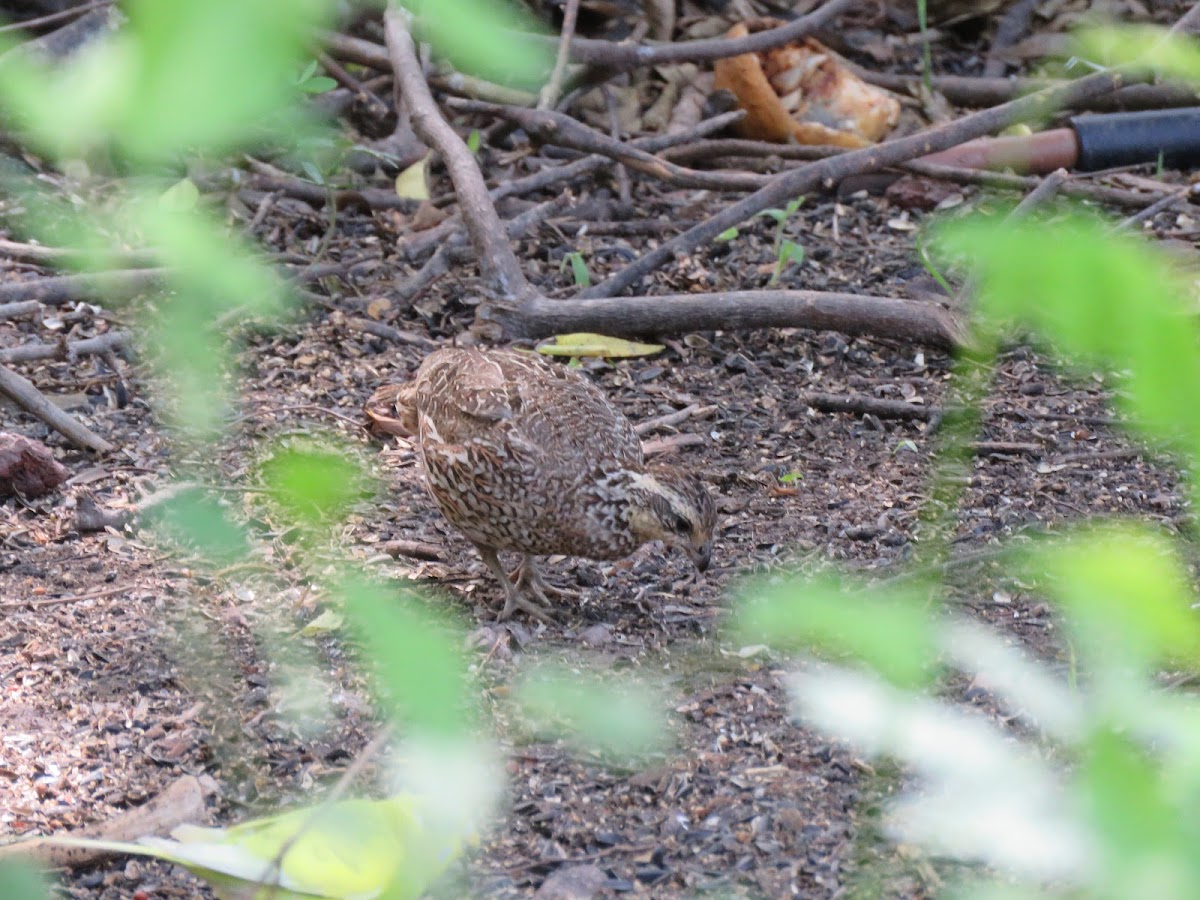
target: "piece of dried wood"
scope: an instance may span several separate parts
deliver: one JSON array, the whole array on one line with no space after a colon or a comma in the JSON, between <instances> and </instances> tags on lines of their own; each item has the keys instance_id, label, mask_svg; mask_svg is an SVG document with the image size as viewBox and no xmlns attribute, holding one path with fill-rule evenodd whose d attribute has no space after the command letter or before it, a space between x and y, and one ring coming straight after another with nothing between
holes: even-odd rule
<instances>
[{"instance_id":1,"label":"piece of dried wood","mask_svg":"<svg viewBox=\"0 0 1200 900\"><path fill-rule=\"evenodd\" d=\"M44 444L24 436L0 431L0 497L8 497L17 494L32 498L41 496L55 489L67 479L69 472Z\"/></svg>"},{"instance_id":2,"label":"piece of dried wood","mask_svg":"<svg viewBox=\"0 0 1200 900\"><path fill-rule=\"evenodd\" d=\"M108 821L70 833L71 837L127 842L146 836L164 836L177 826L187 823L208 823L210 819L206 803L208 797L217 793L216 781L206 776L200 777L187 775L175 780L161 793L141 806L135 807ZM18 859L48 868L73 868L91 865L114 854L110 851L81 847L60 846L48 838L40 837L0 846L0 860Z\"/></svg>"}]
</instances>

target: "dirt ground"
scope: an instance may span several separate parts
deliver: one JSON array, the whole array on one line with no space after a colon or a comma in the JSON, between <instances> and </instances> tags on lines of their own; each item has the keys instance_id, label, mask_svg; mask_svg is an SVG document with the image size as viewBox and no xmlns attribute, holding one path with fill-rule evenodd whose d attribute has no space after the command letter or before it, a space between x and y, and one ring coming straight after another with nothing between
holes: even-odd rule
<instances>
[{"instance_id":1,"label":"dirt ground","mask_svg":"<svg viewBox=\"0 0 1200 900\"><path fill-rule=\"evenodd\" d=\"M74 412L119 449L100 460L78 453L14 408L0 407L0 427L45 440L72 471L65 490L40 500L9 499L0 509L0 838L62 830L106 820L153 797L183 774L206 774L217 783L216 818L235 821L284 804L311 802L369 741L377 729L351 647L301 630L324 609L295 561L295 548L259 502L254 465L271 441L296 435L337 433L377 470L387 489L359 507L334 543L384 580L428 586L431 603L450 605L473 624L479 691L509 746L509 812L459 874L473 896L532 896L548 877L576 866L603 879L603 896L924 897L939 887L938 869L913 851L898 853L879 836L879 806L898 776L878 771L835 741L790 722L782 682L787 660L740 656L722 628L744 575L792 565L804 572L830 562L878 575L899 573L920 537L937 437L926 423L820 411L805 400L807 393L858 394L937 407L946 396L950 359L905 343L794 330L676 335L657 357L584 366L635 423L698 403L712 411L646 437L700 436L667 458L702 472L718 497L722 517L711 570L696 579L684 558L650 547L619 563L552 560L549 576L579 592L553 626L491 624L500 592L468 544L441 519L424 494L411 447L369 438L361 427L363 403L380 384L405 379L428 349L366 335L348 322L370 308L383 322L442 344L466 333L480 286L468 267L443 278L411 307L372 306L409 267L394 259L392 219L346 212L323 262L356 262L337 295L272 334L245 335L238 415L217 455L215 474L232 510L249 520L259 541L254 565L214 572L132 530L79 534L76 507L89 497L107 511L126 508L187 467L161 424L152 378L140 364L122 369L131 401L119 407L114 375L87 362L54 362L21 368L48 394L82 395ZM977 453L958 506L951 593L961 608L1007 632L1047 660L1060 659L1053 611L1001 574L985 553L1006 539L1098 515L1135 516L1178 531L1186 514L1176 472L1132 443L1116 423L1105 374L1066 371L1046 354L1017 344L995 363ZM633 771L604 765L593 755L531 737L507 720L502 688L531 662L550 659L609 670L666 673L674 747ZM811 197L797 215L807 261L786 275L784 285L905 296L929 286L903 213L882 196ZM518 242L527 273L546 290L569 291L562 255L578 249L599 278L651 245L645 234L576 236L581 222L567 213ZM730 245L658 273L652 291L762 287L772 262L769 224L759 219ZM66 895L94 900L209 896L197 881L167 865L121 860L61 878ZM722 196L666 191L636 180L630 220L695 220L721 207ZM269 247L310 255L326 227L323 218L280 203L261 227ZM319 662L319 709L308 710L286 686L307 659ZM93 335L135 312L79 307L71 334ZM987 695L964 680L946 682L946 694L999 717ZM438 559L392 558L380 548L399 539L434 545ZM581 201L611 198L611 181L604 176L572 185ZM0 345L21 344L29 324L0 323ZM1154 224L1189 242L1172 212ZM10 262L5 279L27 278L26 267Z\"/></svg>"}]
</instances>

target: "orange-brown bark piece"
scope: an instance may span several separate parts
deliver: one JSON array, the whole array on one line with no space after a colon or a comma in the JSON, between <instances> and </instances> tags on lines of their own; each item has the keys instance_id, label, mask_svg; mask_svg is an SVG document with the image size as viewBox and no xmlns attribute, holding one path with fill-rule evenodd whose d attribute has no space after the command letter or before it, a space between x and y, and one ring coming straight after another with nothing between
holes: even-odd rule
<instances>
[{"instance_id":1,"label":"orange-brown bark piece","mask_svg":"<svg viewBox=\"0 0 1200 900\"><path fill-rule=\"evenodd\" d=\"M879 140L896 124L900 109L898 101L884 91L863 82L818 41L808 38L772 50L720 60L715 64L714 88L731 90L748 114L736 128L747 138L785 143L818 144L857 149ZM726 35L736 39L774 23L772 19L736 24Z\"/></svg>"},{"instance_id":2,"label":"orange-brown bark piece","mask_svg":"<svg viewBox=\"0 0 1200 900\"><path fill-rule=\"evenodd\" d=\"M55 489L67 479L69 471L55 459L51 452L45 445L23 436L0 431L0 497L8 497L16 493L26 497L38 497Z\"/></svg>"}]
</instances>

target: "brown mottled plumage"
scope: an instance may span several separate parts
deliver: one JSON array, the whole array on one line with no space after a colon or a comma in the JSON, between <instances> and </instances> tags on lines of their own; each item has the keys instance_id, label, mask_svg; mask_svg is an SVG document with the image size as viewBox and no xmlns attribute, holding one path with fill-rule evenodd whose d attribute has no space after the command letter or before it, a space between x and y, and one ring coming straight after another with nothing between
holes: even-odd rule
<instances>
[{"instance_id":1,"label":"brown mottled plumage","mask_svg":"<svg viewBox=\"0 0 1200 900\"><path fill-rule=\"evenodd\" d=\"M646 466L639 440L628 420L583 375L531 353L452 348L436 351L424 361L411 382L394 393L400 429L414 437L424 463L428 489L444 516L475 545L484 561L505 586L506 600L501 620L518 608L545 619L547 595L555 592L542 579L533 556L559 554L607 560L627 555L646 541L658 539L685 549L701 571L708 565L717 510L700 479L664 466ZM513 578L508 577L497 558L497 550L515 550L525 555Z\"/></svg>"}]
</instances>

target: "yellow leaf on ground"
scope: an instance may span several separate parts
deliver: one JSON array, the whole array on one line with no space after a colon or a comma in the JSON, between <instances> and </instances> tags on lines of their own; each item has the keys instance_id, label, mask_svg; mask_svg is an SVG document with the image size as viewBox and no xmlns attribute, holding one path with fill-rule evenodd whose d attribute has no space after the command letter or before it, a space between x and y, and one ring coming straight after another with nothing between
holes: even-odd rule
<instances>
[{"instance_id":1,"label":"yellow leaf on ground","mask_svg":"<svg viewBox=\"0 0 1200 900\"><path fill-rule=\"evenodd\" d=\"M405 169L395 179L395 189L398 196L404 198L418 200L428 200L430 196L427 181L427 170L429 155L427 152L422 158Z\"/></svg>"},{"instance_id":2,"label":"yellow leaf on ground","mask_svg":"<svg viewBox=\"0 0 1200 900\"><path fill-rule=\"evenodd\" d=\"M617 358L647 356L663 351L664 345L642 343L595 333L574 333L572 334L558 335L537 347L539 353L552 356Z\"/></svg>"}]
</instances>

